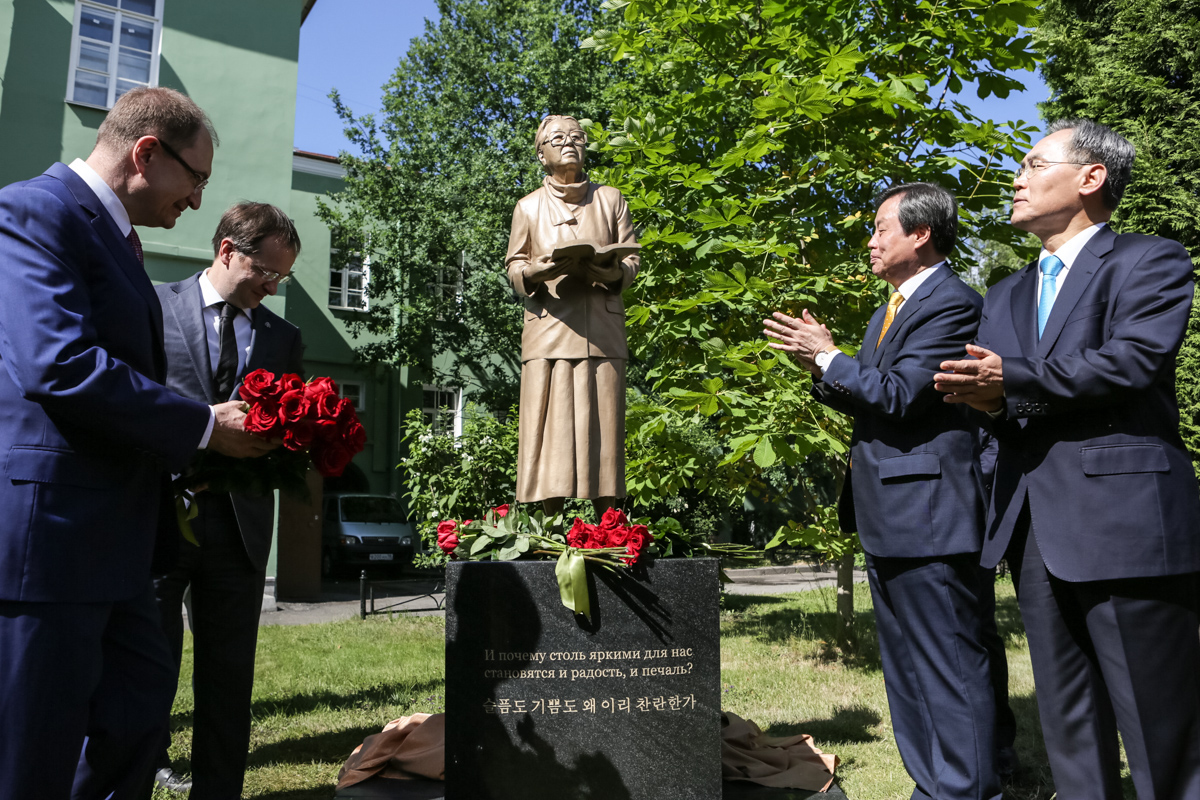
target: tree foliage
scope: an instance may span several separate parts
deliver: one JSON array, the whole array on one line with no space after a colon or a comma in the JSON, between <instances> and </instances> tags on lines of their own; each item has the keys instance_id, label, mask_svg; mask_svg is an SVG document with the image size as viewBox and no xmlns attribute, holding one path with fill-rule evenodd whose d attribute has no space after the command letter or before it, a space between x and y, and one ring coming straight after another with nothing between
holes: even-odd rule
<instances>
[{"instance_id":1,"label":"tree foliage","mask_svg":"<svg viewBox=\"0 0 1200 800\"><path fill-rule=\"evenodd\" d=\"M807 373L765 346L761 321L771 310L812 310L828 324L840 345L854 352L870 314L882 300L882 284L871 278L866 256L876 191L894 182L935 181L957 194L966 221L984 239L1015 242L1013 230L986 212L1006 199L1012 176L999 165L1025 147L1031 127L980 120L947 95L975 82L981 96L1006 94L1020 85L1002 73L1036 65L1022 27L1036 23L1034 0L894 0L607 0L604 24L584 45L630 63L635 75L616 91L610 126L593 125L588 132L613 164L596 177L622 190L642 231L643 271L631 290L628 318L632 352L644 367L642 389L665 400L652 411L642 407L629 434L631 452L678 420L713 430L720 452L689 479L735 499L746 492L783 499L795 486L776 486L765 477L779 464L794 469L811 458L840 473L846 451L844 421L809 398ZM807 523L792 528L843 550L828 513L814 513ZM652 464L652 484L670 486L684 481L679 464L662 457ZM631 485L648 479L649 469L630 462Z\"/></svg>"},{"instance_id":2,"label":"tree foliage","mask_svg":"<svg viewBox=\"0 0 1200 800\"><path fill-rule=\"evenodd\" d=\"M384 91L382 118L356 117L334 92L333 99L361 156L341 154L347 173L345 190L322 206L322 217L337 233L342 252L365 254L370 266L370 311L354 318L354 330L374 335L358 351L367 362L420 367L440 382L464 385L470 376L486 381L471 394L499 412L516 400L515 379L519 369L521 315L508 286L503 267L513 206L541 182L532 139L542 117L549 112L604 119L602 96L623 68L577 45L595 16L596 0L439 0L439 20L426 22L424 35L413 40ZM456 355L452 364L434 358L445 352Z\"/></svg>"},{"instance_id":3,"label":"tree foliage","mask_svg":"<svg viewBox=\"0 0 1200 800\"><path fill-rule=\"evenodd\" d=\"M1040 109L1047 120L1082 116L1102 123L1125 135L1138 149L1133 179L1112 222L1120 230L1156 234L1182 242L1198 265L1200 259L1200 139L1196 135L1196 120L1200 118L1200 0L1047 0L1035 43L1047 57L1042 74L1054 94ZM1182 432L1200 474L1200 305L1195 304L1177 366Z\"/></svg>"}]
</instances>

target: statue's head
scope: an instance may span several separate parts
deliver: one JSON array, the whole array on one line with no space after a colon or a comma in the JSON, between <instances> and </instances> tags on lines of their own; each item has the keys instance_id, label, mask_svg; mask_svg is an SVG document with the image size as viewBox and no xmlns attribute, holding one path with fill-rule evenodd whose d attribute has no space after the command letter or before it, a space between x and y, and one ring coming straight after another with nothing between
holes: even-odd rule
<instances>
[{"instance_id":1,"label":"statue's head","mask_svg":"<svg viewBox=\"0 0 1200 800\"><path fill-rule=\"evenodd\" d=\"M578 171L582 173L586 156L587 138L579 123L574 117L563 115L548 115L542 121L537 131L535 145L538 159L547 173Z\"/></svg>"}]
</instances>

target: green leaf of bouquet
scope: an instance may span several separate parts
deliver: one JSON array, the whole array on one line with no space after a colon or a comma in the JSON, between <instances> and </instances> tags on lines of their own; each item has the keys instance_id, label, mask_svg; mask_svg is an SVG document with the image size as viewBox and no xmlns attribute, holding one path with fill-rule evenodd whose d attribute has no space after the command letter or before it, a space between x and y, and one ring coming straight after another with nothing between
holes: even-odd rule
<instances>
[{"instance_id":1,"label":"green leaf of bouquet","mask_svg":"<svg viewBox=\"0 0 1200 800\"><path fill-rule=\"evenodd\" d=\"M479 535L481 536L476 536L470 545L469 552L471 556L477 555L492 545L492 541L490 537Z\"/></svg>"}]
</instances>

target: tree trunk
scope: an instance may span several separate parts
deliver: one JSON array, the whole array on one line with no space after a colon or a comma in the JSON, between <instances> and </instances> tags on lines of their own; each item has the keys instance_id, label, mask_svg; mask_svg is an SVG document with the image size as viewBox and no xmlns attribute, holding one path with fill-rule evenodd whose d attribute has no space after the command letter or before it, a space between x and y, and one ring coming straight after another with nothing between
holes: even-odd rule
<instances>
[{"instance_id":1,"label":"tree trunk","mask_svg":"<svg viewBox=\"0 0 1200 800\"><path fill-rule=\"evenodd\" d=\"M837 565L836 642L838 650L844 655L856 653L857 642L854 629L854 604L853 600L854 582L853 577L855 557L852 551L842 556Z\"/></svg>"}]
</instances>

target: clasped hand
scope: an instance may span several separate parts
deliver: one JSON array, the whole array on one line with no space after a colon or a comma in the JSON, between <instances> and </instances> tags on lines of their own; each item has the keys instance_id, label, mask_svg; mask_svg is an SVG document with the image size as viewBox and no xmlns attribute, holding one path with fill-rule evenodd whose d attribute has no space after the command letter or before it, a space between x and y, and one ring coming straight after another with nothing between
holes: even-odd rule
<instances>
[{"instance_id":1,"label":"clasped hand","mask_svg":"<svg viewBox=\"0 0 1200 800\"><path fill-rule=\"evenodd\" d=\"M802 318L794 318L780 312L773 312L772 318L763 320L764 335L774 340L768 343L771 348L789 353L800 363L812 372L816 369L815 360L816 355L835 346L830 332L826 326L817 322L806 308L802 313Z\"/></svg>"},{"instance_id":2,"label":"clasped hand","mask_svg":"<svg viewBox=\"0 0 1200 800\"><path fill-rule=\"evenodd\" d=\"M945 394L944 401L951 403L965 403L975 409L993 413L1003 408L1004 402L1003 370L1001 357L989 350L975 345L967 345L966 350L971 359L941 362L940 367L943 371L934 375L935 389Z\"/></svg>"},{"instance_id":3,"label":"clasped hand","mask_svg":"<svg viewBox=\"0 0 1200 800\"><path fill-rule=\"evenodd\" d=\"M214 426L208 444L208 448L232 457L241 458L262 456L277 448L283 440L267 440L252 434L244 430L245 410L245 403L239 400L234 400L212 406L215 419Z\"/></svg>"}]
</instances>

